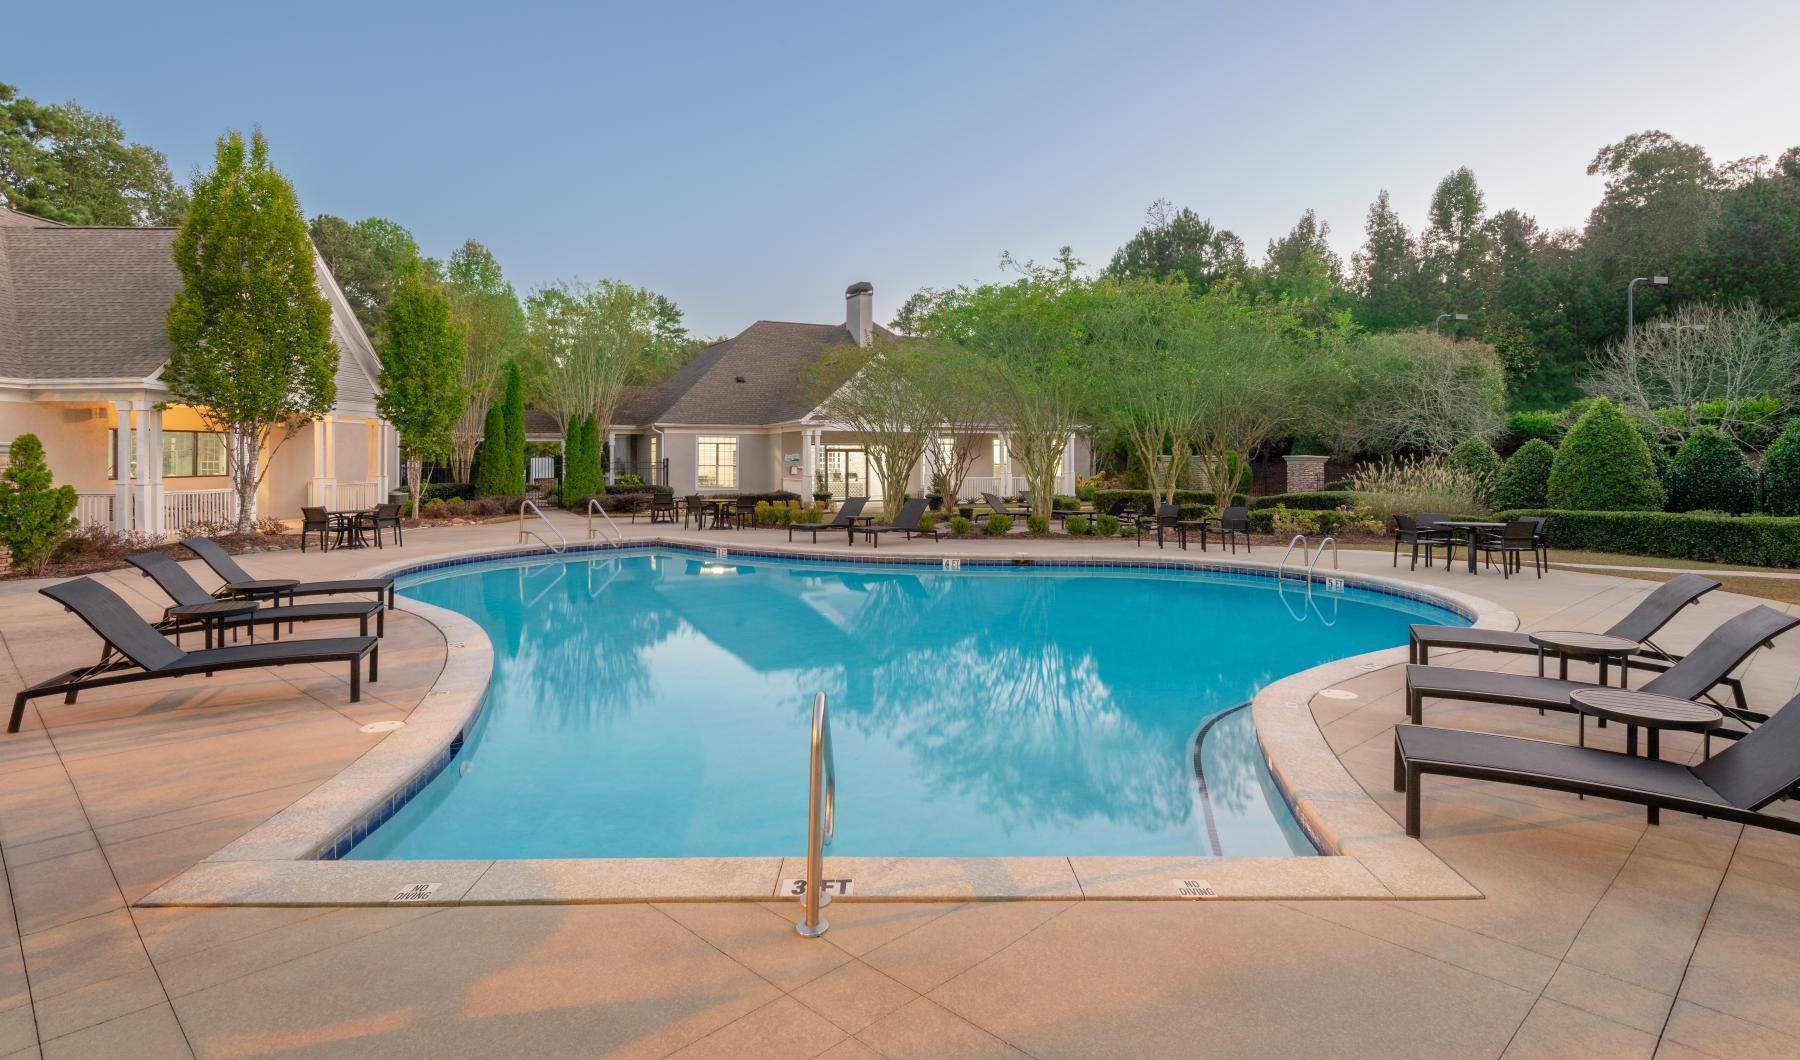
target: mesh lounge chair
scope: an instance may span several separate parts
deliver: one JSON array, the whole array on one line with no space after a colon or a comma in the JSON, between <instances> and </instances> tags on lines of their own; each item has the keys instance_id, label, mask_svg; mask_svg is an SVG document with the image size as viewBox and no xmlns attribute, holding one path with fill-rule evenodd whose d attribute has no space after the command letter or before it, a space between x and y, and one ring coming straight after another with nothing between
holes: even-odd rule
<instances>
[{"instance_id":1,"label":"mesh lounge chair","mask_svg":"<svg viewBox=\"0 0 1800 1060\"><path fill-rule=\"evenodd\" d=\"M1701 596L1720 587L1721 583L1697 574L1683 574L1659 586L1642 600L1625 616L1603 632L1607 635L1641 642L1657 656L1670 661L1678 658L1655 647L1650 641L1682 608L1697 601ZM1410 629L1409 662L1428 663L1430 649L1476 650L1535 655L1539 649L1524 632L1415 624Z\"/></svg>"},{"instance_id":2,"label":"mesh lounge chair","mask_svg":"<svg viewBox=\"0 0 1800 1060\"><path fill-rule=\"evenodd\" d=\"M908 542L914 534L929 535L935 539L938 535L936 529L923 529L919 524L928 507L925 499L912 499L905 502L893 523L883 525L853 526L848 529L850 544L854 545L855 535L864 534L874 547L878 547L881 535L889 533L902 533Z\"/></svg>"},{"instance_id":3,"label":"mesh lounge chair","mask_svg":"<svg viewBox=\"0 0 1800 1060\"><path fill-rule=\"evenodd\" d=\"M1485 780L1561 791L1686 812L1800 835L1800 821L1758 811L1800 785L1800 697L1794 698L1755 731L1696 766L1524 738L1433 727L1397 725L1395 729L1395 788L1405 792L1405 832L1416 839L1420 834L1421 776L1429 774Z\"/></svg>"},{"instance_id":4,"label":"mesh lounge chair","mask_svg":"<svg viewBox=\"0 0 1800 1060\"><path fill-rule=\"evenodd\" d=\"M819 533L828 530L847 529L854 526L869 498L863 497L848 498L829 522L805 524L790 524L788 528L788 537L791 542L796 531L809 532L815 545Z\"/></svg>"},{"instance_id":5,"label":"mesh lounge chair","mask_svg":"<svg viewBox=\"0 0 1800 1060\"><path fill-rule=\"evenodd\" d=\"M182 542L225 582L213 595L224 597L242 596L247 597L332 595L371 592L392 607L395 599L394 579L385 577L308 582L301 582L277 591L266 589L267 583L255 579L215 542L203 537L190 537Z\"/></svg>"},{"instance_id":6,"label":"mesh lounge chair","mask_svg":"<svg viewBox=\"0 0 1800 1060\"><path fill-rule=\"evenodd\" d=\"M360 622L360 635L368 636L370 617L375 618L377 638L385 634L385 605L380 601L360 601L350 600L280 607L225 620L225 629L239 629L265 624L273 628L275 638L279 639L281 623L336 620L354 620ZM149 552L125 557L127 561L153 580L178 606L204 604L214 600L175 559L159 552ZM197 622L180 623L171 621L166 617L158 628L178 635L186 629L200 628Z\"/></svg>"},{"instance_id":7,"label":"mesh lounge chair","mask_svg":"<svg viewBox=\"0 0 1800 1060\"><path fill-rule=\"evenodd\" d=\"M1761 604L1726 621L1705 638L1692 652L1643 685L1640 690L1681 699L1696 699L1727 678L1730 672L1760 647L1772 645L1774 638L1800 624L1800 619ZM1568 695L1575 690L1595 687L1587 683L1525 675L1426 665L1407 665L1406 706L1413 724L1422 724L1423 701L1428 698L1515 705L1547 710L1577 712Z\"/></svg>"},{"instance_id":8,"label":"mesh lounge chair","mask_svg":"<svg viewBox=\"0 0 1800 1060\"><path fill-rule=\"evenodd\" d=\"M90 578L85 577L40 589L41 593L75 612L105 643L100 661L92 666L72 669L21 690L15 696L7 732L18 732L27 700L60 693L72 704L81 690L144 680L207 674L213 671L307 663L348 662L350 666L350 701L360 702L362 659L368 658L370 682L378 679L378 640L368 636L252 643L185 653L176 647L111 590Z\"/></svg>"}]
</instances>

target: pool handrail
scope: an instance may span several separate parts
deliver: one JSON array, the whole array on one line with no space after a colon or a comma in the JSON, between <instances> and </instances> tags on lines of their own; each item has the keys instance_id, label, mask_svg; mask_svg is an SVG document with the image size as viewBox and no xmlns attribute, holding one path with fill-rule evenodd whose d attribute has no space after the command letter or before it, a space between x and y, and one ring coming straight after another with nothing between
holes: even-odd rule
<instances>
[{"instance_id":1,"label":"pool handrail","mask_svg":"<svg viewBox=\"0 0 1800 1060\"><path fill-rule=\"evenodd\" d=\"M621 545L625 542L622 531L612 519L596 497L590 497L588 501L587 516L587 535L590 540L594 538L597 532L594 523L594 516L597 512L613 532L616 542Z\"/></svg>"},{"instance_id":2,"label":"pool handrail","mask_svg":"<svg viewBox=\"0 0 1800 1060\"><path fill-rule=\"evenodd\" d=\"M809 938L821 937L829 928L829 923L820 916L820 908L829 903L829 897L823 894L823 849L834 837L835 809L835 775L826 694L821 690L814 695L810 741L809 781L808 846L805 889L802 899L805 920L795 925L797 934Z\"/></svg>"},{"instance_id":3,"label":"pool handrail","mask_svg":"<svg viewBox=\"0 0 1800 1060\"><path fill-rule=\"evenodd\" d=\"M560 554L567 550L568 544L566 537L550 521L534 501L528 499L522 499L519 511L520 524L518 541L522 544L526 541L527 536L534 537L553 553ZM536 514L538 518L557 538L560 543L560 547L526 526L525 517L527 510Z\"/></svg>"},{"instance_id":4,"label":"pool handrail","mask_svg":"<svg viewBox=\"0 0 1800 1060\"><path fill-rule=\"evenodd\" d=\"M1333 560L1333 570L1340 569L1338 545L1333 536L1327 536L1321 540L1317 550L1307 568L1309 585L1313 577L1313 572L1323 555L1327 544L1331 545Z\"/></svg>"},{"instance_id":5,"label":"pool handrail","mask_svg":"<svg viewBox=\"0 0 1800 1060\"><path fill-rule=\"evenodd\" d=\"M1285 569L1293 551L1297 544L1301 547L1301 559L1305 559L1309 544L1307 537L1303 534L1295 534L1290 541L1277 567L1277 578L1278 582L1285 574Z\"/></svg>"}]
</instances>

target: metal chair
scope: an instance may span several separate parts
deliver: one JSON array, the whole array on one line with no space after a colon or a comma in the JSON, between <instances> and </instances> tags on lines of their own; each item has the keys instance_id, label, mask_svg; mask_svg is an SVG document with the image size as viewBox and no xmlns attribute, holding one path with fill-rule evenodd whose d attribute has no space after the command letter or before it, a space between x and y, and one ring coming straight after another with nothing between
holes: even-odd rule
<instances>
[{"instance_id":1,"label":"metal chair","mask_svg":"<svg viewBox=\"0 0 1800 1060\"><path fill-rule=\"evenodd\" d=\"M1393 566L1397 568L1399 550L1404 543L1411 546L1411 569L1416 571L1420 548L1424 548L1426 565L1428 569L1432 566L1434 552L1437 547L1446 547L1448 543L1442 532L1423 527L1412 516L1396 514L1391 517L1394 523L1395 539L1393 551Z\"/></svg>"},{"instance_id":2,"label":"metal chair","mask_svg":"<svg viewBox=\"0 0 1800 1060\"><path fill-rule=\"evenodd\" d=\"M321 551L330 551L331 539L335 529L332 518L324 507L301 507L303 518L301 540L301 549L305 553L309 537L313 534L318 534Z\"/></svg>"},{"instance_id":3,"label":"metal chair","mask_svg":"<svg viewBox=\"0 0 1800 1060\"><path fill-rule=\"evenodd\" d=\"M1252 551L1252 545L1247 506L1231 506L1224 509L1219 518L1218 534L1222 544L1228 543L1235 555L1237 540L1242 539L1246 551Z\"/></svg>"}]
</instances>

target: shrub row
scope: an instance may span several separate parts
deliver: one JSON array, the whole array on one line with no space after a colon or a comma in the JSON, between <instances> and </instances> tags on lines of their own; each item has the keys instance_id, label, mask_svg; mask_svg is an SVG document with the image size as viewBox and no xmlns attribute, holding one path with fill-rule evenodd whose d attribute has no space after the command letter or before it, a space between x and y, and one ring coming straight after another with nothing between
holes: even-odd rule
<instances>
[{"instance_id":1,"label":"shrub row","mask_svg":"<svg viewBox=\"0 0 1800 1060\"><path fill-rule=\"evenodd\" d=\"M1348 490L1333 490L1317 492L1303 492L1276 494L1258 498L1249 505L1252 511L1282 507L1292 510L1333 511L1340 507L1354 507L1357 502L1356 494Z\"/></svg>"},{"instance_id":2,"label":"shrub row","mask_svg":"<svg viewBox=\"0 0 1800 1060\"><path fill-rule=\"evenodd\" d=\"M1517 509L1495 513L1497 521L1530 514L1547 517L1546 532L1552 546L1749 565L1783 567L1800 567L1800 517L1736 516L1702 513L1624 512L1577 511L1553 509Z\"/></svg>"},{"instance_id":3,"label":"shrub row","mask_svg":"<svg viewBox=\"0 0 1800 1060\"><path fill-rule=\"evenodd\" d=\"M1128 489L1100 489L1093 492L1093 504L1098 511L1110 513L1120 501L1127 501L1139 512L1147 514L1155 510L1151 491ZM1175 490L1174 502L1179 505L1196 505L1211 506L1218 503L1214 491L1186 490ZM1246 505L1247 499L1242 493L1233 496L1233 504Z\"/></svg>"}]
</instances>

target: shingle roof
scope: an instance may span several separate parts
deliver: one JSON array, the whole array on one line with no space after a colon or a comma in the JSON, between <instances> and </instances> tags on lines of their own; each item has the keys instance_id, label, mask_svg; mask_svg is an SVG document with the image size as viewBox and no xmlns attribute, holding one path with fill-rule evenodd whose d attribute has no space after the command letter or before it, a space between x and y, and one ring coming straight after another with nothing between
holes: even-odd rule
<instances>
[{"instance_id":1,"label":"shingle roof","mask_svg":"<svg viewBox=\"0 0 1800 1060\"><path fill-rule=\"evenodd\" d=\"M851 344L852 336L843 324L824 325L760 320L735 337L708 347L659 387L646 388L629 396L615 419L622 424L766 425L799 420L818 404L801 379L802 371L830 348ZM877 328L878 335L887 336L886 330Z\"/></svg>"},{"instance_id":2,"label":"shingle roof","mask_svg":"<svg viewBox=\"0 0 1800 1060\"><path fill-rule=\"evenodd\" d=\"M146 379L167 363L170 351L165 318L182 280L171 255L176 229L63 226L0 208L0 377L34 380ZM333 303L332 338L341 352L338 376L341 401L373 401L373 388L365 366L375 359L372 349L326 275L320 277L320 286ZM315 267L323 271L323 262L315 255Z\"/></svg>"}]
</instances>

